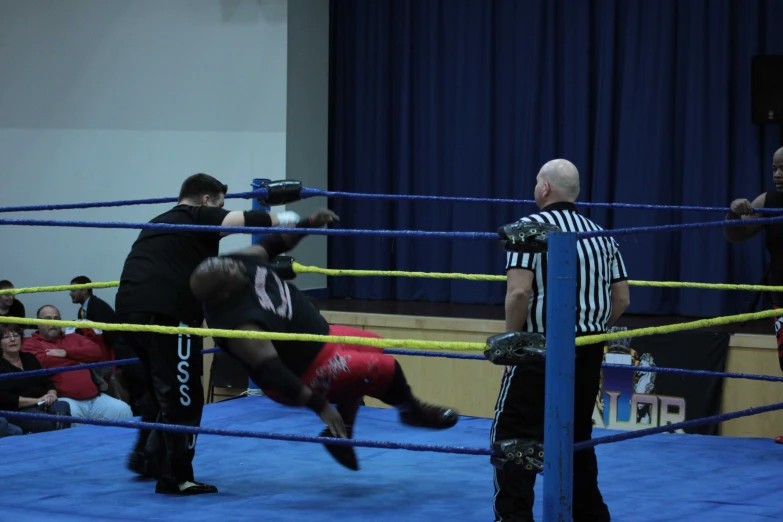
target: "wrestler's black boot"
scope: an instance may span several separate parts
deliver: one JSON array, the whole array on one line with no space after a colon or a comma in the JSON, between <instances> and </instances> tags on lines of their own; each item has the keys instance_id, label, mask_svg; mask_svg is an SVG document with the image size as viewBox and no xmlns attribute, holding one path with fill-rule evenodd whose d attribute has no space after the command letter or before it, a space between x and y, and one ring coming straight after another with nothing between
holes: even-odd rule
<instances>
[{"instance_id":1,"label":"wrestler's black boot","mask_svg":"<svg viewBox=\"0 0 783 522\"><path fill-rule=\"evenodd\" d=\"M402 407L397 407L400 411L400 421L404 424L415 427L434 429L447 429L456 425L459 417L458 413L455 409L428 404L415 398L412 402Z\"/></svg>"},{"instance_id":2,"label":"wrestler's black boot","mask_svg":"<svg viewBox=\"0 0 783 522\"><path fill-rule=\"evenodd\" d=\"M345 467L355 471L359 471L359 466L354 447L345 445L333 445L325 444L324 446L336 461ZM342 404L338 405L337 409L344 421L346 428L347 439L352 439L353 433L353 428L358 410L358 403L351 403L347 404ZM335 436L327 426L320 434L320 437L327 437L334 438Z\"/></svg>"},{"instance_id":3,"label":"wrestler's black boot","mask_svg":"<svg viewBox=\"0 0 783 522\"><path fill-rule=\"evenodd\" d=\"M437 429L445 429L453 427L458 422L458 412L453 409L428 404L418 399L414 396L399 362L395 361L395 369L393 378L387 390L378 398L382 401L398 409L400 413L400 419L402 423L410 426Z\"/></svg>"}]
</instances>

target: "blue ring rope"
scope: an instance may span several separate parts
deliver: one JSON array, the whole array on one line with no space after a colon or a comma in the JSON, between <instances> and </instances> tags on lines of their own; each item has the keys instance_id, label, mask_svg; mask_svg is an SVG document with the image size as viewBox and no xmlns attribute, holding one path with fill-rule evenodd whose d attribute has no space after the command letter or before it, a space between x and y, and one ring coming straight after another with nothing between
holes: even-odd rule
<instances>
[{"instance_id":1,"label":"blue ring rope","mask_svg":"<svg viewBox=\"0 0 783 522\"><path fill-rule=\"evenodd\" d=\"M304 442L325 443L388 449L406 449L414 451L428 451L477 455L492 455L492 451L460 447L413 445L398 443L366 441L353 441L337 439L239 431L199 428L151 423L110 421L8 411L0 411L0 416L44 420L70 421L75 423L175 431L186 433L209 434ZM602 444L624 441L654 434L695 427L782 409L783 403L773 405L751 408L744 410L676 423L584 441L574 444L574 452ZM83 369L129 364L140 361L137 359L120 360L41 370L0 374L0 380L65 372ZM657 372L776 381L783 379L758 375L700 371L655 367L645 368L644 372L653 373ZM406 355L423 355L441 357L467 359L482 359L480 355L404 350L384 350L384 353ZM602 364L606 367L638 371L638 367L630 365ZM205 349L202 353L217 352L219 348Z\"/></svg>"},{"instance_id":2,"label":"blue ring rope","mask_svg":"<svg viewBox=\"0 0 783 522\"><path fill-rule=\"evenodd\" d=\"M0 225L41 226L117 229L131 229L174 230L247 234L269 234L274 233L337 236L372 236L395 237L448 238L479 239L487 239L500 240L497 233L477 232L419 231L413 230L385 230L306 228L264 227L235 227L219 226L154 223L100 222L57 220L9 219L0 219Z\"/></svg>"},{"instance_id":3,"label":"blue ring rope","mask_svg":"<svg viewBox=\"0 0 783 522\"><path fill-rule=\"evenodd\" d=\"M233 227L156 223L98 222L59 220L0 219L0 225L72 227L83 228L178 230L247 234L265 234L274 233L337 236L371 236L421 238L452 238L501 240L500 236L496 233L483 232L400 230L346 229L265 227ZM746 220L726 220L697 223L589 231L575 233L581 238L637 234L642 233L708 228L722 228L728 226L764 225L783 222L783 216L768 218L757 218L751 223Z\"/></svg>"},{"instance_id":4,"label":"blue ring rope","mask_svg":"<svg viewBox=\"0 0 783 522\"><path fill-rule=\"evenodd\" d=\"M230 430L185 427L152 423L108 421L6 411L0 411L7 418L26 418L40 420L55 418L61 422L68 421L76 423L174 431L185 433L208 434L366 447L480 455L492 455L492 451L471 448L337 439ZM293 233L295 229L244 227L214 227L170 224L37 220L0 220L0 224L36 226L70 226L88 228L183 229L230 233L265 233L282 232ZM574 451L608 443L617 442L692 427L783 409L783 402L775 405L760 407L605 437L575 444ZM318 235L361 235L417 237L456 237L497 239L498 235L489 233L368 230L324 229L307 229L310 234L322 232ZM702 228L749 225L741 220L723 220L711 222L605 230L579 233L578 237L592 237ZM303 197L325 196L330 197L353 197L367 199L426 200L481 202L531 203L525 200L490 200L483 198L453 198L438 196L375 195L318 191L303 188ZM0 207L1 212L87 208L171 202L177 202L177 198L154 198L154 199L72 204L9 207ZM581 206L706 211L725 211L725 209L709 207L681 207L652 205L581 203ZM18 377L22 374L46 374L131 363L132 359L37 371L3 374L0 378ZM644 369L644 373L661 372L719 376L719 372L709 372L652 367ZM247 198L265 195L265 190L261 189L256 191L227 195L227 198ZM777 223L781 218L761 218L754 221L754 225ZM721 376L752 378L742 374L725 374ZM458 358L473 359L482 357L460 354ZM752 376L759 380L777 380L766 376ZM757 212L774 213L774 209L756 209ZM603 365L616 368L628 366L630 370L635 367L628 365ZM415 355L409 352L404 355Z\"/></svg>"},{"instance_id":5,"label":"blue ring rope","mask_svg":"<svg viewBox=\"0 0 783 522\"><path fill-rule=\"evenodd\" d=\"M706 222L656 226L634 227L606 230L600 230L581 232L576 233L578 237L583 238L606 236L614 236L656 232L685 230L690 229L713 228L722 228L728 226L739 226L762 225L773 224L783 222L783 216L778 216L767 218L757 218L752 220L726 220Z\"/></svg>"},{"instance_id":6,"label":"blue ring rope","mask_svg":"<svg viewBox=\"0 0 783 522\"><path fill-rule=\"evenodd\" d=\"M597 445L618 442L681 429L696 427L703 425L714 424L724 421L783 409L783 403L778 403L773 405L751 408L744 410L676 423L617 434L581 442L574 443L574 451L577 451L597 446Z\"/></svg>"},{"instance_id":7,"label":"blue ring rope","mask_svg":"<svg viewBox=\"0 0 783 522\"><path fill-rule=\"evenodd\" d=\"M339 197L359 199L404 201L439 201L473 203L496 204L535 205L535 201L518 199L460 197L421 195L379 194L368 194L325 190L303 187L301 193L301 199L316 197L335 198ZM0 213L53 210L79 209L169 203L178 203L178 197L167 197L165 198L150 198L142 199L75 203L0 207ZM724 207L663 205L622 203L585 202L576 202L576 206L590 208L610 208L640 210L657 210L701 212L727 212L731 209ZM253 198L264 197L268 194L264 187L250 192L227 194L226 199L239 198L248 199ZM776 214L783 213L783 209L769 208L760 208L753 211L759 213Z\"/></svg>"},{"instance_id":8,"label":"blue ring rope","mask_svg":"<svg viewBox=\"0 0 783 522\"><path fill-rule=\"evenodd\" d=\"M729 372L718 372L702 370L692 370L676 368L656 367L646 367L627 365L603 363L602 368L626 369L630 371L641 373L664 373L686 375L707 377L730 378L753 380L773 382L783 382L783 377L777 377L764 375Z\"/></svg>"},{"instance_id":9,"label":"blue ring rope","mask_svg":"<svg viewBox=\"0 0 783 522\"><path fill-rule=\"evenodd\" d=\"M302 188L302 198L319 197L335 198L340 197L359 199L382 200L412 200L499 204L525 204L536 205L534 200L491 198L458 197L425 195L373 194L336 191L331 191L309 188ZM604 208L637 209L704 212L727 212L731 209L727 207L693 206L661 205L647 204L619 203L587 202L575 202L576 206L591 208ZM759 208L753 210L760 213L783 214L783 209L777 208Z\"/></svg>"},{"instance_id":10,"label":"blue ring rope","mask_svg":"<svg viewBox=\"0 0 783 522\"><path fill-rule=\"evenodd\" d=\"M166 431L191 434L229 436L298 442L303 442L385 449L403 449L411 451L424 451L442 453L491 456L496 454L488 449L453 446L445 446L330 438L305 436L241 430L234 430L194 427L171 424L165 424L134 421L115 421L72 417L49 414L40 414L0 410L0 416L10 419L17 418L72 423ZM783 409L783 402L714 416L612 435L575 443L573 451L578 451L602 444L613 443L681 429L689 428Z\"/></svg>"},{"instance_id":11,"label":"blue ring rope","mask_svg":"<svg viewBox=\"0 0 783 522\"><path fill-rule=\"evenodd\" d=\"M37 376L51 375L73 371L84 370L127 365L141 362L138 358L123 359L110 361L105 361L68 366L52 368L37 370L33 370L0 374L0 381ZM218 348L202 349L202 354L214 353L221 350Z\"/></svg>"},{"instance_id":12,"label":"blue ring rope","mask_svg":"<svg viewBox=\"0 0 783 522\"><path fill-rule=\"evenodd\" d=\"M707 377L732 378L773 382L783 382L783 377L727 372L719 372L660 367L644 367L628 365L603 363L601 368L613 368L642 373L666 373ZM139 358L130 358L111 361L107 361L46 369L0 374L0 381L36 376L57 374L71 371L84 370L133 364L139 362ZM486 357L476 354L468 354L453 352L441 352L418 350L392 349L384 349L384 353L390 355L417 356L486 361ZM203 349L202 354L214 353L220 351L220 348Z\"/></svg>"},{"instance_id":13,"label":"blue ring rope","mask_svg":"<svg viewBox=\"0 0 783 522\"><path fill-rule=\"evenodd\" d=\"M71 423L165 431L190 434L227 436L296 442L302 442L383 449L402 449L412 451L461 454L466 455L491 456L495 454L489 449L456 446L447 446L423 444L399 443L394 442L314 437L289 434L195 427L172 424L165 424L136 421L115 421L48 414L39 414L0 410L0 417L50 421L67 424Z\"/></svg>"},{"instance_id":14,"label":"blue ring rope","mask_svg":"<svg viewBox=\"0 0 783 522\"><path fill-rule=\"evenodd\" d=\"M173 203L177 203L180 199L176 197L167 197L165 198L152 198L144 199L78 203L62 204L36 205L18 206L0 207L0 213L32 211L57 210L79 209L109 207L129 206L150 204ZM267 189L260 189L248 192L226 194L225 199L239 198L248 199L262 197L267 197Z\"/></svg>"}]
</instances>

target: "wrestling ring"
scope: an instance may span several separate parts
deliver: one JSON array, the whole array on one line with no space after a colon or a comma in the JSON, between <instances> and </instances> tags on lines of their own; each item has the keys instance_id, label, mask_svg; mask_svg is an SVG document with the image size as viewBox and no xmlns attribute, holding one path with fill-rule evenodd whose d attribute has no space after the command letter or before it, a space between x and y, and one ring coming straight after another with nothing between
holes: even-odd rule
<instances>
[{"instance_id":1,"label":"wrestling ring","mask_svg":"<svg viewBox=\"0 0 783 522\"><path fill-rule=\"evenodd\" d=\"M390 520L411 522L436 520L485 521L493 519L489 437L490 419L463 417L454 429L434 432L401 426L393 410L362 407L354 441L312 437L322 426L306 409L285 408L262 396L249 396L206 405L201 428L150 423L58 417L60 421L81 423L82 428L0 439L0 457L3 463L3 488L0 494L0 522L114 520L243 521L251 517L269 521ZM549 258L546 357L562 363L546 365L547 402L544 471L536 486L536 520L571 520L571 453L595 445L599 461L599 483L615 521L755 521L781 518L778 486L780 459L770 455L770 440L681 434L674 431L783 409L783 402L719 415L626 432L595 429L592 441L572 443L573 388L574 346L774 317L781 311L771 310L649 328L632 329L574 339L575 278L573 263L578 238L600 235L617 236L736 225L738 221L722 221L609 230L598 232L549 234L547 249ZM154 494L150 482L138 480L124 465L136 432L125 428L148 428L200 435L194 466L198 480L218 485L219 494L176 498ZM218 337L327 341L377 346L394 355L469 359L491 364L483 354L493 342L482 343L320 336L135 325L0 317L0 322L32 326L42 324L109 331L138 331ZM138 223L0 219L0 225L143 229L152 228L200 230L252 234L276 232L296 233L294 229L256 229ZM505 281L505 276L359 270L333 270L303 265L291 259L290 268L295 274L318 273L333 276L429 277L481 281ZM304 234L455 238L499 241L498 233L331 229L306 229ZM351 197L523 204L531 201L348 193L302 188L302 197ZM175 197L155 199L0 208L1 213L177 202ZM356 446L363 469L357 473L338 466L320 445L325 442ZM632 286L681 287L721 290L783 291L783 287L672 282L629 281ZM644 371L781 382L783 377L654 367ZM118 281L2 290L0 295L117 287ZM0 374L2 378L131 364L139 360L128 359L31 372ZM587 206L726 212L726 208L583 203ZM0 411L1 418L51 419L51 415ZM264 198L264 188L226 198ZM783 221L783 215L757 219L758 224ZM607 367L634 369L631 365L603 364ZM634 439L634 444L615 444Z\"/></svg>"}]
</instances>

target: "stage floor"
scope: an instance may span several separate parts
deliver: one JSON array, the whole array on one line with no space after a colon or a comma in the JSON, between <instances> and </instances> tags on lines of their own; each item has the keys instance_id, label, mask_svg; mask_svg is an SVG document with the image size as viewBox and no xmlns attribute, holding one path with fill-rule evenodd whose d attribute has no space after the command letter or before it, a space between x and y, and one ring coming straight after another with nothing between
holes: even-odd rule
<instances>
[{"instance_id":1,"label":"stage floor","mask_svg":"<svg viewBox=\"0 0 783 522\"><path fill-rule=\"evenodd\" d=\"M0 439L2 482L0 489L0 522L142 521L212 522L281 521L483 521L492 521L492 471L487 457L357 448L361 470L355 473L337 465L320 445L218 436L200 436L195 464L196 479L219 486L219 494L193 497L171 497L154 494L154 481L139 480L123 466L135 433L130 429L84 426L70 430ZM598 447L601 487L615 522L668 522L675 521L747 522L783 519L779 483L783 460L783 447L770 440L664 434ZM317 418L307 410L286 409L262 397L246 397L205 406L203 426L317 436L321 426ZM444 432L419 430L400 425L393 410L363 408L357 421L355 436L360 439L405 441L412 443L487 447L490 420L464 417L454 429ZM543 479L539 479L536 493L541 498ZM538 503L535 516L541 522L541 507ZM595 436L609 433L598 429Z\"/></svg>"}]
</instances>

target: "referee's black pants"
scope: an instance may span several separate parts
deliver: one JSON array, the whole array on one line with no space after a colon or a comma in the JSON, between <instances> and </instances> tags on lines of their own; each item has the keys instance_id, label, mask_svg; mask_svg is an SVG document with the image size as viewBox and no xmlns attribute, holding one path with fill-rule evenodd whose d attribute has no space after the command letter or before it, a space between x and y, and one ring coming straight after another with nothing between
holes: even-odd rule
<instances>
[{"instance_id":1,"label":"referee's black pants","mask_svg":"<svg viewBox=\"0 0 783 522\"><path fill-rule=\"evenodd\" d=\"M142 421L193 426L200 426L204 403L204 395L202 382L203 370L203 338L199 336L163 334L144 332L128 332L125 337L142 363L147 390L145 396L138 402ZM134 451L146 454L159 472L158 485L173 487L183 482L195 482L192 464L195 455L196 435L163 431L140 430ZM124 323L167 326L201 326L183 324L178 320L152 313L134 313L122 318Z\"/></svg>"},{"instance_id":2,"label":"referee's black pants","mask_svg":"<svg viewBox=\"0 0 783 522\"><path fill-rule=\"evenodd\" d=\"M544 436L545 386L544 367L538 368L514 367L503 379L491 432L491 442L510 439L534 439L543 443ZM599 387L604 344L600 343L576 347L574 417L574 442L592 439L592 416ZM607 522L611 518L598 487L598 469L595 451L591 448L575 452L573 459L573 521ZM494 500L495 520L499 522L533 521L534 488L536 476L522 472L511 475L494 468L495 495ZM550 364L557 361L546 361Z\"/></svg>"}]
</instances>

